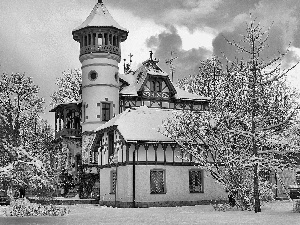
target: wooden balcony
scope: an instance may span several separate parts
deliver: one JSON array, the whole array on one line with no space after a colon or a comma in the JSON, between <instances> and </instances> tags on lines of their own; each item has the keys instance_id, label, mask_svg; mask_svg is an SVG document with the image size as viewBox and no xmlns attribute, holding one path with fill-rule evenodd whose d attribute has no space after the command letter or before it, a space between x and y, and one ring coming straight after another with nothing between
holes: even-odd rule
<instances>
[{"instance_id":1,"label":"wooden balcony","mask_svg":"<svg viewBox=\"0 0 300 225\"><path fill-rule=\"evenodd\" d=\"M69 137L73 136L77 137L81 137L81 129L67 129L65 128L55 133L55 137L56 139L60 137Z\"/></svg>"}]
</instances>

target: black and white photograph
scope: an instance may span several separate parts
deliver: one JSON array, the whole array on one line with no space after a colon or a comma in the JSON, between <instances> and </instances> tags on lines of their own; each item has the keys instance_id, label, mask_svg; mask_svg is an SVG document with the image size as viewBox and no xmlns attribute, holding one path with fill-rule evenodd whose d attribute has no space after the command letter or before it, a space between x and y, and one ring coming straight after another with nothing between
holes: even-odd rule
<instances>
[{"instance_id":1,"label":"black and white photograph","mask_svg":"<svg viewBox=\"0 0 300 225\"><path fill-rule=\"evenodd\" d=\"M173 225L194 224L265 225L300 224L300 0L66 0L0 0L0 224L7 225L126 225Z\"/></svg>"}]
</instances>

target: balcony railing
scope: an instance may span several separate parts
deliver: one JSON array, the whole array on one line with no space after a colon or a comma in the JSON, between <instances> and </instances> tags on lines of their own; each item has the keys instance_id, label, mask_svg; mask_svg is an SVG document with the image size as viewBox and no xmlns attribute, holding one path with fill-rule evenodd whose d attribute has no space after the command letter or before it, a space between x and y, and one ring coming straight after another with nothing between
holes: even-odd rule
<instances>
[{"instance_id":1,"label":"balcony railing","mask_svg":"<svg viewBox=\"0 0 300 225\"><path fill-rule=\"evenodd\" d=\"M61 130L56 132L55 134L55 138L58 138L64 136L68 137L72 136L79 137L81 136L81 129L67 129L65 128Z\"/></svg>"},{"instance_id":2,"label":"balcony railing","mask_svg":"<svg viewBox=\"0 0 300 225\"><path fill-rule=\"evenodd\" d=\"M115 46L111 45L87 45L89 46L85 46L80 49L80 56L85 54L94 53L103 53L107 52L121 56L121 52L119 48Z\"/></svg>"}]
</instances>

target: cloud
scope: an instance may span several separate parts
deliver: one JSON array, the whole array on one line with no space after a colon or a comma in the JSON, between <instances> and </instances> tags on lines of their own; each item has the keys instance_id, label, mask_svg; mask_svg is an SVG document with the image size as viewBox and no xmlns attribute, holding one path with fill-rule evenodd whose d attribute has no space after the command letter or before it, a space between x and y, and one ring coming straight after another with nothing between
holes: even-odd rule
<instances>
[{"instance_id":1,"label":"cloud","mask_svg":"<svg viewBox=\"0 0 300 225\"><path fill-rule=\"evenodd\" d=\"M132 0L112 0L106 3L114 8L115 7L130 11L141 18L148 18L153 19L157 24L185 26L192 30L196 28L209 27L221 29L225 26L229 26L233 18L240 14L248 12L255 7L255 4L260 0L183 0L166 0L162 1L156 0L157 1L139 0L140 1Z\"/></svg>"},{"instance_id":2,"label":"cloud","mask_svg":"<svg viewBox=\"0 0 300 225\"><path fill-rule=\"evenodd\" d=\"M223 52L230 60L237 56L239 58L245 57L245 54L237 53L236 48L229 46L224 37L225 37L231 41L241 42L241 37L246 34L246 23L248 23L254 19L257 25L259 22L263 32L269 30L269 37L265 48L261 57L266 60L275 57L279 52L284 53L289 45L296 47L299 47L300 43L300 33L299 28L300 14L298 13L300 9L300 5L298 0L288 0L284 1L274 0L261 0L255 4L254 8L250 10L248 14L240 14L233 19L234 25L229 26L225 26L213 41L214 55L222 55Z\"/></svg>"},{"instance_id":3,"label":"cloud","mask_svg":"<svg viewBox=\"0 0 300 225\"><path fill-rule=\"evenodd\" d=\"M178 33L176 28L173 26L168 26L165 31L157 35L149 37L146 42L147 47L154 50L154 56L160 60L159 66L160 65L162 69L170 74L170 70L169 66L165 62L166 60L171 58L171 52L175 53L172 57L177 56L178 58L174 61L175 71L174 81L189 75L189 74L193 74L197 73L199 65L200 60L204 60L211 56L211 52L204 48L198 47L200 48L193 48L189 50L182 50L182 40Z\"/></svg>"}]
</instances>

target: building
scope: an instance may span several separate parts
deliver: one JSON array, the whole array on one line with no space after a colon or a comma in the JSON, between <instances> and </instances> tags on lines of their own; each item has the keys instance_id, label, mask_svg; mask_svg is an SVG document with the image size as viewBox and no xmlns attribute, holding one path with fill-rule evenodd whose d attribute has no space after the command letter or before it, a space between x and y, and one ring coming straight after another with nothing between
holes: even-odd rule
<instances>
[{"instance_id":1,"label":"building","mask_svg":"<svg viewBox=\"0 0 300 225\"><path fill-rule=\"evenodd\" d=\"M85 21L78 27L73 30L73 39L80 43L80 52L79 59L82 64L82 101L57 105L52 111L55 112L56 123L56 138L59 144L65 148L67 153L66 165L70 174L79 180L84 176L88 176L91 180L80 190L84 193L81 197L93 197L99 195L100 204L129 207L169 206L201 204L227 197L226 191L216 184L207 172L200 169L196 166L191 156L185 155L189 160L183 160L181 151L175 142L162 134L159 128L164 120L170 117L175 110L187 110L200 111L208 109L209 98L189 93L174 86L168 74L161 70L158 64L158 60L153 58L153 54L136 70L127 69L125 74L119 74L119 64L121 60L121 42L126 41L129 32L115 21L101 0L99 0Z\"/></svg>"}]
</instances>

